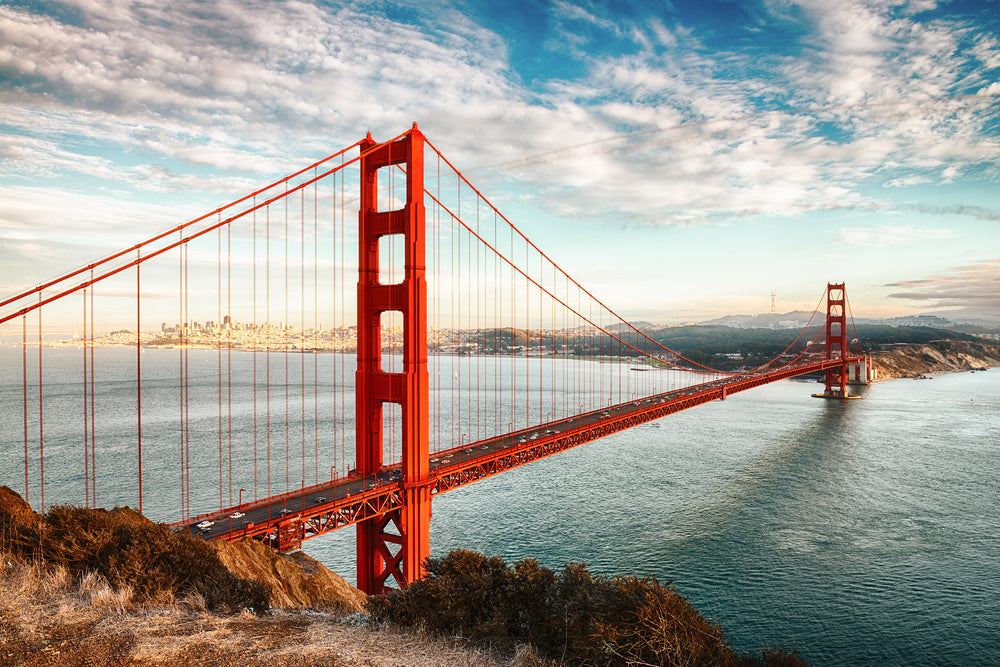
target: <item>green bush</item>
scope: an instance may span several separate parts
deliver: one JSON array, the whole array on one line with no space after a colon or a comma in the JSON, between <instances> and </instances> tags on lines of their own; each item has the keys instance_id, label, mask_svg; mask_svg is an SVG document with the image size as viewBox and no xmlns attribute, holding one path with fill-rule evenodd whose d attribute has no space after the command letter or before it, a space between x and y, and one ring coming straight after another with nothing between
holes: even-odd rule
<instances>
[{"instance_id":1,"label":"green bush","mask_svg":"<svg viewBox=\"0 0 1000 667\"><path fill-rule=\"evenodd\" d=\"M757 655L736 654L729 646L719 625L704 618L670 584L662 585L654 578L626 576L605 577L591 574L583 564L568 564L558 573L529 558L510 565L501 559L459 549L442 559L427 559L427 576L405 590L370 598L367 606L373 621L421 627L439 634L461 634L496 644L529 643L549 659L580 665L801 665L805 663L793 653L768 649Z\"/></svg>"}]
</instances>

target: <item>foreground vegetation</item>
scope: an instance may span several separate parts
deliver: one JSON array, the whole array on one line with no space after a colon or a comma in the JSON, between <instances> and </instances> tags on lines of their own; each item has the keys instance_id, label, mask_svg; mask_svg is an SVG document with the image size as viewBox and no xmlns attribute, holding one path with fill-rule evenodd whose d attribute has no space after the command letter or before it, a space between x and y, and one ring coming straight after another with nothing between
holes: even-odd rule
<instances>
[{"instance_id":1,"label":"foreground vegetation","mask_svg":"<svg viewBox=\"0 0 1000 667\"><path fill-rule=\"evenodd\" d=\"M3 486L0 491L0 549L18 559L52 569L62 568L72 580L78 581L89 575L102 577L115 591L128 590L128 598L137 602L171 601L193 595L202 599L208 610L265 612L268 608L268 593L260 583L234 576L220 561L213 548L204 541L185 533L171 533L165 525L152 523L126 508L110 512L70 506L53 506L45 516L36 515L18 494Z\"/></svg>"},{"instance_id":2,"label":"foreground vegetation","mask_svg":"<svg viewBox=\"0 0 1000 667\"><path fill-rule=\"evenodd\" d=\"M128 587L115 588L101 575L90 574L77 579L65 568L19 561L6 555L0 562L0 665L21 667L86 666L236 667L397 667L401 665L425 667L513 667L532 664L515 655L503 655L449 639L438 639L418 632L368 627L356 617L310 611L290 613L275 609L265 614L210 612L196 593L177 600L142 603L132 598Z\"/></svg>"},{"instance_id":3,"label":"foreground vegetation","mask_svg":"<svg viewBox=\"0 0 1000 667\"><path fill-rule=\"evenodd\" d=\"M440 635L464 635L496 645L530 644L545 658L565 665L805 665L793 652L766 649L758 655L737 654L730 647L719 625L704 618L671 585L661 585L655 578L627 576L604 577L590 573L583 564L568 564L558 573L529 558L508 565L504 560L458 549L443 559L428 559L426 577L404 590L368 600L372 620L426 629Z\"/></svg>"},{"instance_id":4,"label":"foreground vegetation","mask_svg":"<svg viewBox=\"0 0 1000 667\"><path fill-rule=\"evenodd\" d=\"M405 591L368 599L368 616L344 612L352 607L323 604L320 611L291 613L272 609L285 579L297 579L287 562L279 566L286 574L261 580L278 557L257 543L223 551L185 532L174 533L124 507L109 511L58 505L39 516L14 491L0 486L0 663L24 665L71 664L155 664L434 665L802 665L796 655L768 649L758 655L737 654L730 648L719 625L704 618L670 586L649 578L595 576L582 565L569 564L559 573L528 559L512 564L464 550L428 562L428 576Z\"/></svg>"}]
</instances>

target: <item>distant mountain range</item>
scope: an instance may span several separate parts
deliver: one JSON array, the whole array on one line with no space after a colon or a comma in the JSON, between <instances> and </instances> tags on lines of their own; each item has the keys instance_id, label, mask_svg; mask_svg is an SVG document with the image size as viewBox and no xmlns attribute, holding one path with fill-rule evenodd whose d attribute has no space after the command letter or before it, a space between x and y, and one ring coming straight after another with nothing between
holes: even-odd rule
<instances>
[{"instance_id":1,"label":"distant mountain range","mask_svg":"<svg viewBox=\"0 0 1000 667\"><path fill-rule=\"evenodd\" d=\"M770 313L755 315L730 315L698 323L704 325L725 326L744 329L756 328L773 329L801 329L808 323L811 313L804 311L792 311L787 313ZM945 329L963 328L970 325L996 329L998 323L985 320L971 320L963 319L960 323L935 315L909 316L877 319L871 318L854 318L856 324L898 327L911 326L918 326ZM822 322L822 314L818 314L813 323Z\"/></svg>"},{"instance_id":2,"label":"distant mountain range","mask_svg":"<svg viewBox=\"0 0 1000 667\"><path fill-rule=\"evenodd\" d=\"M755 315L730 315L697 323L703 325L725 326L744 329L756 328L775 329L800 329L806 326L812 313L804 311L793 311L786 313L770 313ZM818 321L822 321L822 316L818 316Z\"/></svg>"}]
</instances>

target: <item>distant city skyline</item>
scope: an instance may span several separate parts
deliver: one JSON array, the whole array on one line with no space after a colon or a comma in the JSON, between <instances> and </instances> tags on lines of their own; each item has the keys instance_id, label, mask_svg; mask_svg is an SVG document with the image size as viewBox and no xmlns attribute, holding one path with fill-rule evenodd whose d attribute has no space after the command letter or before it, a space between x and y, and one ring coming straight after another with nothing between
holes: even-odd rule
<instances>
[{"instance_id":1,"label":"distant city skyline","mask_svg":"<svg viewBox=\"0 0 1000 667\"><path fill-rule=\"evenodd\" d=\"M585 287L628 319L671 324L770 311L772 289L777 311L812 310L827 282L846 282L855 317L889 317L933 313L950 319L1000 319L1000 19L994 2L933 0L741 2L492 2L278 3L258 0L207 5L186 0L149 6L123 0L69 2L19 2L0 6L0 294L9 295L199 215L372 133L379 141L395 136L414 122L521 230Z\"/></svg>"}]
</instances>

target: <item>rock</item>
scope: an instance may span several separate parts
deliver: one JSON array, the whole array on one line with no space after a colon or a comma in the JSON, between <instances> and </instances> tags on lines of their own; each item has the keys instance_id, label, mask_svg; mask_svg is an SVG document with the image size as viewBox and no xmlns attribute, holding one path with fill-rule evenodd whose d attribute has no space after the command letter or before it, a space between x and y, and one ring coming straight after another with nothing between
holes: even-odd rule
<instances>
[{"instance_id":1,"label":"rock","mask_svg":"<svg viewBox=\"0 0 1000 667\"><path fill-rule=\"evenodd\" d=\"M261 542L249 538L236 543L217 541L210 542L224 566L236 576L261 582L270 590L270 606L278 608L310 608L343 613L354 613L362 611L367 596L317 561L302 552L298 552L288 555L277 554Z\"/></svg>"}]
</instances>

